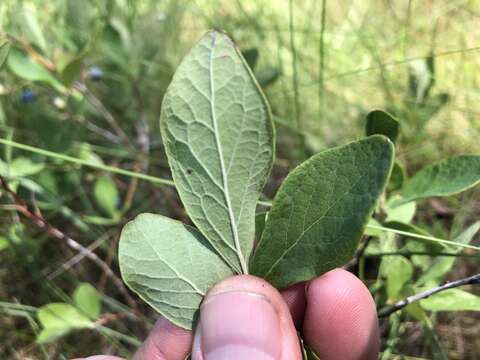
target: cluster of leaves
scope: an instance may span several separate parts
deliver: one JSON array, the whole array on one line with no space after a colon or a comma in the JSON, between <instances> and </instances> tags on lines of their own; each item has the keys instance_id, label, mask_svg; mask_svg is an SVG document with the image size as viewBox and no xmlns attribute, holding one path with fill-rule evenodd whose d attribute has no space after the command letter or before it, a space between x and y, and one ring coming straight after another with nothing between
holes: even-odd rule
<instances>
[{"instance_id":1,"label":"cluster of leaves","mask_svg":"<svg viewBox=\"0 0 480 360\"><path fill-rule=\"evenodd\" d=\"M424 168L409 178L400 159L393 160L393 147L381 134L400 146L422 136L423 128L448 100L448 94L432 94L435 75L433 57L410 63L409 92L402 106L373 111L366 116L366 139L318 153L289 173L271 205L258 201L274 159L275 132L270 111L261 89L274 84L281 74L278 68L259 64L259 50L254 47L239 51L223 33L209 33L186 57L166 92L183 45L174 29L183 15L183 4L175 0L162 2L162 10L139 17L134 2L67 0L54 8L47 31L27 1L11 7L2 25L9 36L0 39L1 96L0 101L0 123L3 141L13 139L66 155L106 171L108 162L126 168L149 157L151 162L156 161L152 152L137 160L142 138L150 139L147 127L156 128L161 109L163 141L152 135L151 152L165 147L177 190L195 228L160 215L143 214L125 227L120 244L121 273L128 285L159 312L182 327L191 328L202 297L214 283L227 276L246 272L261 276L279 288L311 278L349 261L362 235L370 240L358 268L362 279L368 260L378 259L372 291L380 308L416 292L442 284L464 248L480 249L470 244L479 227L478 223L446 233L418 227L417 204L429 198L454 195L473 187L480 179L479 156L459 155ZM21 155L6 145L0 168L10 188L26 199L32 199L43 214L69 228L86 245L140 211L124 195L127 183L107 171L87 172L60 157L48 161L44 155ZM39 296L37 301L45 306L31 312L43 328L37 340L44 344L79 328L97 329L99 296L85 284L75 291L73 303L51 303L51 296ZM430 312L480 310L479 296L454 288L417 303L392 316L385 357L396 352L405 316L421 322L436 353L444 357L435 336ZM55 267L47 236L33 232L12 217L0 231L0 251L3 259L21 264L29 274L40 274L41 260L48 259L48 267ZM137 191L137 204L150 205L148 191ZM161 163L147 172L166 177L167 164ZM87 305L77 293L91 294L94 304ZM165 202L154 206L174 215ZM67 288L78 279L66 273ZM145 119L147 134L138 131L138 125ZM41 286L45 279L36 276L32 279ZM110 251L109 245L101 244L99 251ZM438 233L452 241L437 238Z\"/></svg>"},{"instance_id":2,"label":"cluster of leaves","mask_svg":"<svg viewBox=\"0 0 480 360\"><path fill-rule=\"evenodd\" d=\"M375 219L371 219L366 233L373 238L366 249L366 256L381 256L377 282L372 286L379 307L441 284L445 281L445 277L452 269L461 250L468 246L480 228L480 221L475 222L460 233L452 234L453 240L447 244L436 238L424 229L412 224L417 208L417 202L429 198L450 196L467 190L480 182L480 155L462 155L448 158L420 170L410 178L406 178L405 172L399 161L395 162L388 187L387 196L381 210ZM447 355L443 351L433 331L433 326L427 311L437 312L448 311L480 311L480 297L460 289L450 289L411 305L404 310L406 314L423 323L427 335L426 340L431 342L436 358L446 359ZM365 131L367 135L378 133L387 136L393 141L398 138L402 124L387 112L376 110L367 115ZM401 242L396 241L395 234L379 231L380 225L397 230L404 235ZM400 321L391 321L392 338L399 337ZM386 358L395 352L398 339L390 343L384 355Z\"/></svg>"},{"instance_id":3,"label":"cluster of leaves","mask_svg":"<svg viewBox=\"0 0 480 360\"><path fill-rule=\"evenodd\" d=\"M160 215L142 214L124 228L120 241L119 256L122 275L128 286L165 317L180 326L192 329L201 299L211 286L226 276L243 273L251 273L264 278L280 289L310 279L351 260L367 222L371 219L368 235L382 239L369 245L367 253L398 250L389 232L390 241L384 241L383 226L412 234L429 235L410 224L415 212L415 200L452 195L468 189L480 181L480 157L472 155L454 157L423 169L407 180L401 165L397 162L389 185L388 196L374 220L371 216L385 188L394 160L393 142L398 138L400 123L389 114L379 110L369 113L366 120L367 138L314 155L291 172L278 191L268 214L259 213L255 222L255 211L262 187L269 173L274 154L274 134L268 106L249 68L231 40L222 33L210 32L194 47L179 66L163 100L161 122L162 135L176 186L186 210L197 229ZM453 265L454 258L441 258L412 285L413 267L424 263L398 256L382 260L379 273L387 298L380 301L379 305L398 299L426 286L438 284ZM446 310L455 304L458 310L472 309L480 304L475 296L460 290L451 290L443 295L408 308L414 317L430 325L426 310ZM434 248L455 253L472 239L480 224L476 223L454 239L452 245L444 246L417 241L406 243L407 249L414 246L430 252ZM255 246L255 233L259 235Z\"/></svg>"}]
</instances>

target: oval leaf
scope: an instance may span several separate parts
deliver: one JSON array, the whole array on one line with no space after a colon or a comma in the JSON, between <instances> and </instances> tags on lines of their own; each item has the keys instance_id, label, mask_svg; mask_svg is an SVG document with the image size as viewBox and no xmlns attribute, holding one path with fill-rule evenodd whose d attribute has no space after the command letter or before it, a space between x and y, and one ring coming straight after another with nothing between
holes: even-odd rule
<instances>
[{"instance_id":1,"label":"oval leaf","mask_svg":"<svg viewBox=\"0 0 480 360\"><path fill-rule=\"evenodd\" d=\"M93 286L88 283L81 283L75 290L73 295L73 299L74 303L79 310L90 318L96 320L100 316L101 310L101 296L97 290Z\"/></svg>"},{"instance_id":2,"label":"oval leaf","mask_svg":"<svg viewBox=\"0 0 480 360\"><path fill-rule=\"evenodd\" d=\"M253 245L256 204L272 165L274 150L274 130L268 105L252 74L237 48L226 35L213 31L206 34L184 59L176 72L163 101L161 119L162 136L175 183L185 208L195 224L224 259L239 273L246 273L248 260Z\"/></svg>"},{"instance_id":3,"label":"oval leaf","mask_svg":"<svg viewBox=\"0 0 480 360\"><path fill-rule=\"evenodd\" d=\"M385 137L377 135L363 140L321 152L302 164L289 174L276 195L272 208L266 221L265 229L251 262L253 274L263 277L279 288L310 279L345 263L352 257L365 226L373 211L378 198L383 191L392 166L394 153L393 144Z\"/></svg>"},{"instance_id":4,"label":"oval leaf","mask_svg":"<svg viewBox=\"0 0 480 360\"><path fill-rule=\"evenodd\" d=\"M119 199L119 195L117 187L114 181L110 177L106 176L100 176L95 183L94 190L95 199L99 207L111 217L114 218L118 215L118 211L117 206Z\"/></svg>"},{"instance_id":5,"label":"oval leaf","mask_svg":"<svg viewBox=\"0 0 480 360\"><path fill-rule=\"evenodd\" d=\"M459 289L449 289L438 293L428 298L421 300L420 303L423 308L430 311L480 311L480 296L475 295Z\"/></svg>"},{"instance_id":6,"label":"oval leaf","mask_svg":"<svg viewBox=\"0 0 480 360\"><path fill-rule=\"evenodd\" d=\"M376 134L387 136L391 141L395 142L398 136L399 130L399 123L392 115L387 112L380 110L375 110L368 113L366 119L366 135L368 136Z\"/></svg>"},{"instance_id":7,"label":"oval leaf","mask_svg":"<svg viewBox=\"0 0 480 360\"><path fill-rule=\"evenodd\" d=\"M228 276L233 275L232 271L213 250L210 245L198 231L177 221L159 215L149 214L141 214L134 220L128 223L122 231L119 246L119 261L122 277L126 284L145 301L166 318L175 324L187 329L192 329L193 322L200 303L207 290L217 282Z\"/></svg>"},{"instance_id":8,"label":"oval leaf","mask_svg":"<svg viewBox=\"0 0 480 360\"><path fill-rule=\"evenodd\" d=\"M33 61L31 57L27 55L20 50L16 48L12 48L8 57L7 63L11 71L16 75L26 80L43 82L48 84L60 92L64 92L65 89L61 83L45 68L41 65Z\"/></svg>"},{"instance_id":9,"label":"oval leaf","mask_svg":"<svg viewBox=\"0 0 480 360\"><path fill-rule=\"evenodd\" d=\"M454 195L470 188L474 186L480 182L480 156L476 155L462 155L445 159L438 163L424 168L418 172L411 178L406 181L401 192L402 199L394 203L397 205L419 199L433 197L438 197Z\"/></svg>"}]
</instances>

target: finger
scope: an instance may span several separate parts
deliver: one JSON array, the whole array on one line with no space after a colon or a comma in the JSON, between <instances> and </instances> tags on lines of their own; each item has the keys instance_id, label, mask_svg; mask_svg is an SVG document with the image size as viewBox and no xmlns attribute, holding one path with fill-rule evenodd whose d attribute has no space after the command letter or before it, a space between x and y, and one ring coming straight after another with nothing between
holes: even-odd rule
<instances>
[{"instance_id":1,"label":"finger","mask_svg":"<svg viewBox=\"0 0 480 360\"><path fill-rule=\"evenodd\" d=\"M92 356L85 358L81 358L71 359L74 360L123 360L125 359L116 356L106 355L94 355L96 356Z\"/></svg>"},{"instance_id":2,"label":"finger","mask_svg":"<svg viewBox=\"0 0 480 360\"><path fill-rule=\"evenodd\" d=\"M200 310L200 322L196 329L192 355L193 360L215 360L224 359L235 360L239 359L260 360L301 360L301 354L297 334L288 308L278 291L265 281L253 276L244 275L227 278L208 291Z\"/></svg>"},{"instance_id":3,"label":"finger","mask_svg":"<svg viewBox=\"0 0 480 360\"><path fill-rule=\"evenodd\" d=\"M304 316L306 305L306 287L307 283L303 282L302 283L296 284L286 289L281 291L281 294L290 311L293 321L297 330L300 331L302 330Z\"/></svg>"},{"instance_id":4,"label":"finger","mask_svg":"<svg viewBox=\"0 0 480 360\"><path fill-rule=\"evenodd\" d=\"M322 360L333 360L340 359L344 360L377 359L379 348L379 330L375 304L368 290L362 282L352 274L342 269L335 269L312 281L309 285L307 291L307 302L303 330L305 340Z\"/></svg>"},{"instance_id":5,"label":"finger","mask_svg":"<svg viewBox=\"0 0 480 360\"><path fill-rule=\"evenodd\" d=\"M164 318L160 318L156 323L153 329L143 344L138 350L134 356L134 360L184 360L191 350L193 336L192 332L178 327L174 325Z\"/></svg>"}]
</instances>

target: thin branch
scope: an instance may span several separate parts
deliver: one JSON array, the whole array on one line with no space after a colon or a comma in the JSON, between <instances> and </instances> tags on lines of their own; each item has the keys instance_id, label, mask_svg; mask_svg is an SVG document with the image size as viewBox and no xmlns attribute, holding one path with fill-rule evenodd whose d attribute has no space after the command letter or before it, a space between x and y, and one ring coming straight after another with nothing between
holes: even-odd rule
<instances>
[{"instance_id":1,"label":"thin branch","mask_svg":"<svg viewBox=\"0 0 480 360\"><path fill-rule=\"evenodd\" d=\"M89 102L95 109L101 113L108 123L116 133L122 140L127 147L132 148L132 145L129 138L125 132L120 126L114 117L97 97L83 84L78 83L74 85L75 89L82 93L86 97Z\"/></svg>"},{"instance_id":2,"label":"thin branch","mask_svg":"<svg viewBox=\"0 0 480 360\"><path fill-rule=\"evenodd\" d=\"M325 45L324 36L325 31L326 15L326 4L327 0L322 0L321 17L320 39L319 54L319 95L318 93L319 101L319 112L320 120L322 120L322 115L325 110L324 84L325 53L324 48Z\"/></svg>"},{"instance_id":3,"label":"thin branch","mask_svg":"<svg viewBox=\"0 0 480 360\"><path fill-rule=\"evenodd\" d=\"M373 237L371 236L366 236L356 251L352 260L346 264L343 268L346 270L351 270L359 263L361 258L363 257L368 245Z\"/></svg>"},{"instance_id":4,"label":"thin branch","mask_svg":"<svg viewBox=\"0 0 480 360\"><path fill-rule=\"evenodd\" d=\"M122 281L99 256L59 230L47 222L42 216L31 211L25 201L9 188L8 184L2 176L0 176L0 182L2 187L13 199L17 206L17 211L24 215L26 217L34 224L49 235L65 242L69 247L92 261L109 277L128 303L130 307L135 310L137 307L135 300L131 297Z\"/></svg>"},{"instance_id":5,"label":"thin branch","mask_svg":"<svg viewBox=\"0 0 480 360\"><path fill-rule=\"evenodd\" d=\"M386 317L397 311L402 309L410 304L429 297L433 295L442 291L466 285L480 284L480 273L475 275L465 278L450 282L433 288L414 295L408 297L390 306L385 307L378 312L378 316L381 318Z\"/></svg>"},{"instance_id":6,"label":"thin branch","mask_svg":"<svg viewBox=\"0 0 480 360\"><path fill-rule=\"evenodd\" d=\"M289 17L290 39L290 45L292 56L292 63L293 83L294 99L294 103L296 126L299 134L302 132L300 108L300 97L298 86L299 85L298 78L297 53L295 43L294 23L293 4L293 0L289 0ZM299 141L303 151L305 154L305 139L303 135L299 135Z\"/></svg>"}]
</instances>

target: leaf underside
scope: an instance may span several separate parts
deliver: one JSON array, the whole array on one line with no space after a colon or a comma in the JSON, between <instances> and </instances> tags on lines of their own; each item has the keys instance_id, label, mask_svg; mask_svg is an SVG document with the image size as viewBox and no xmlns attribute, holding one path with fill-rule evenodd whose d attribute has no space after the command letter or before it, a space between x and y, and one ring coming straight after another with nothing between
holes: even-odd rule
<instances>
[{"instance_id":1,"label":"leaf underside","mask_svg":"<svg viewBox=\"0 0 480 360\"><path fill-rule=\"evenodd\" d=\"M195 229L182 223L160 215L148 214L141 214L123 228L119 245L119 260L122 277L126 284L146 302L171 322L186 329L192 329L193 323L202 298L208 289L222 279L234 274L228 265L221 259L202 235Z\"/></svg>"},{"instance_id":2,"label":"leaf underside","mask_svg":"<svg viewBox=\"0 0 480 360\"><path fill-rule=\"evenodd\" d=\"M269 108L263 95L245 61L231 40L222 33L213 31L206 34L184 59L178 68L163 100L161 119L161 133L177 189L188 214L198 228L228 264L238 273L246 273L248 260L253 246L256 203L272 166L274 150L274 132Z\"/></svg>"},{"instance_id":3,"label":"leaf underside","mask_svg":"<svg viewBox=\"0 0 480 360\"><path fill-rule=\"evenodd\" d=\"M345 264L352 257L365 226L373 211L379 197L383 191L392 166L394 150L392 143L385 136L375 135L365 139L319 153L302 164L289 174L278 191L267 219L263 235L251 261L251 272L264 278L279 289L301 281L309 280L331 269Z\"/></svg>"}]
</instances>

